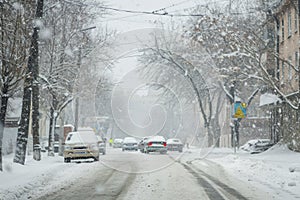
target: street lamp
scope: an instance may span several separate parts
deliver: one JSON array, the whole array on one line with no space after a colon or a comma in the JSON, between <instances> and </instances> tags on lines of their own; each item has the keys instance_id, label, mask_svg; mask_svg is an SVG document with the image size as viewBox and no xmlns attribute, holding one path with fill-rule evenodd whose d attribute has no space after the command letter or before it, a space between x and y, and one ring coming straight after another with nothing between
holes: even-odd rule
<instances>
[{"instance_id":1,"label":"street lamp","mask_svg":"<svg viewBox=\"0 0 300 200\"><path fill-rule=\"evenodd\" d=\"M77 93L77 96L75 98L75 111L74 115L75 113L74 126L74 131L77 131L78 130L79 120L79 106L80 102L79 101L79 97ZM80 44L79 49L78 55L78 59L77 66L79 70L81 66L82 56L82 51L81 53L82 48ZM96 26L91 26L93 27L90 27L79 30L79 32L84 33L86 31L91 30L96 28ZM83 37L82 38L83 40Z\"/></svg>"}]
</instances>

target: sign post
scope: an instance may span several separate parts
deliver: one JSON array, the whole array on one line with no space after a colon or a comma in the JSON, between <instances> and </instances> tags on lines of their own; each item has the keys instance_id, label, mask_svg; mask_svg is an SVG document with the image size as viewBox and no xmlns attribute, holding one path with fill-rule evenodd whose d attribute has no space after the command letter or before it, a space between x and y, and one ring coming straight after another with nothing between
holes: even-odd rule
<instances>
[{"instance_id":1,"label":"sign post","mask_svg":"<svg viewBox=\"0 0 300 200\"><path fill-rule=\"evenodd\" d=\"M233 118L242 119L246 117L247 111L246 113L247 109L247 105L246 103L236 102L234 104L234 111Z\"/></svg>"},{"instance_id":2,"label":"sign post","mask_svg":"<svg viewBox=\"0 0 300 200\"><path fill-rule=\"evenodd\" d=\"M247 104L243 102L238 101L234 103L233 115L232 116L234 119L234 123L238 123L238 120L240 120L246 117L247 111ZM239 135L238 134L238 130L236 130L237 125L235 125L234 132L233 140L234 150L236 154L236 148Z\"/></svg>"}]
</instances>

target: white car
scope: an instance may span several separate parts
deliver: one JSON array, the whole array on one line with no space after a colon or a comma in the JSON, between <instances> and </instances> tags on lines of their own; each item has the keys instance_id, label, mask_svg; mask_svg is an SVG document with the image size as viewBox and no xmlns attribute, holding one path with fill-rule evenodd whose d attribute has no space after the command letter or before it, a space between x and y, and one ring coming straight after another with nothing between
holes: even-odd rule
<instances>
[{"instance_id":1,"label":"white car","mask_svg":"<svg viewBox=\"0 0 300 200\"><path fill-rule=\"evenodd\" d=\"M136 139L132 137L125 137L123 141L122 147L122 151L129 150L133 150L137 151L138 149L138 143Z\"/></svg>"},{"instance_id":2,"label":"white car","mask_svg":"<svg viewBox=\"0 0 300 200\"><path fill-rule=\"evenodd\" d=\"M144 147L144 151L145 153L156 152L161 152L159 153L163 154L167 153L167 144L165 138L162 136L154 136L152 137L151 137L147 140L145 145Z\"/></svg>"},{"instance_id":3,"label":"white car","mask_svg":"<svg viewBox=\"0 0 300 200\"><path fill-rule=\"evenodd\" d=\"M182 152L183 150L183 144L180 139L174 138L170 138L172 139L168 139L167 142L167 147L168 151L177 151Z\"/></svg>"},{"instance_id":4,"label":"white car","mask_svg":"<svg viewBox=\"0 0 300 200\"><path fill-rule=\"evenodd\" d=\"M260 153L268 149L273 145L270 140L271 139L253 139L255 140L250 140L246 142L243 146L240 147L242 150L250 152L252 154L256 153Z\"/></svg>"},{"instance_id":5,"label":"white car","mask_svg":"<svg viewBox=\"0 0 300 200\"><path fill-rule=\"evenodd\" d=\"M113 144L113 148L122 148L123 139L119 138L115 138L117 139L114 139Z\"/></svg>"},{"instance_id":6,"label":"white car","mask_svg":"<svg viewBox=\"0 0 300 200\"><path fill-rule=\"evenodd\" d=\"M77 132L72 132L68 133L67 137L66 137L64 153L64 162L69 162L74 159L86 159L91 158L98 162L99 158L99 152L98 139L94 131L90 130L82 130L81 132L80 128Z\"/></svg>"}]
</instances>

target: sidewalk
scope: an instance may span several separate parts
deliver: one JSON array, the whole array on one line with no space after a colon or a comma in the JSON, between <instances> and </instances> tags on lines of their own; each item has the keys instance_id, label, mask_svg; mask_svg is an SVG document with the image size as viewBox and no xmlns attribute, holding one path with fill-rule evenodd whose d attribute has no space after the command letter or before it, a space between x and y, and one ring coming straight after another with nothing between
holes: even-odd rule
<instances>
[{"instance_id":1,"label":"sidewalk","mask_svg":"<svg viewBox=\"0 0 300 200\"><path fill-rule=\"evenodd\" d=\"M258 154L252 154L240 150L235 154L232 149L220 148L222 149L202 149L192 148L187 151L188 158L191 160L201 157L206 160L216 163L222 167L228 174L244 182L251 182L250 184L272 195L274 199L296 199L300 198L300 154L289 150L285 145L276 145L265 152ZM193 162L194 165L200 164L200 162Z\"/></svg>"}]
</instances>

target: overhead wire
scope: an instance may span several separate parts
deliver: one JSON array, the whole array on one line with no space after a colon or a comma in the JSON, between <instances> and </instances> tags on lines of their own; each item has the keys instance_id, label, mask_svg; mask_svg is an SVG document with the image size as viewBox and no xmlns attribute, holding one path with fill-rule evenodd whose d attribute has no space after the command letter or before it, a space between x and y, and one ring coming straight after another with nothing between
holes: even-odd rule
<instances>
[{"instance_id":1,"label":"overhead wire","mask_svg":"<svg viewBox=\"0 0 300 200\"><path fill-rule=\"evenodd\" d=\"M120 9L111 7L103 6L98 6L103 9L112 10L118 12L122 12L136 14L140 14L153 15L160 16L177 17L202 17L205 15L201 14L171 14L166 12L162 13L158 13L153 11L154 12L144 11L128 10L124 9Z\"/></svg>"},{"instance_id":2,"label":"overhead wire","mask_svg":"<svg viewBox=\"0 0 300 200\"><path fill-rule=\"evenodd\" d=\"M182 1L171 5L166 7L155 10L152 12L157 12L165 10L169 8L171 8L182 4L190 1L194 1L192 0L184 0L186 1Z\"/></svg>"}]
</instances>

